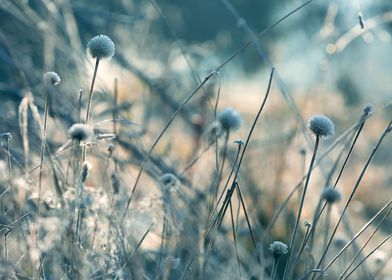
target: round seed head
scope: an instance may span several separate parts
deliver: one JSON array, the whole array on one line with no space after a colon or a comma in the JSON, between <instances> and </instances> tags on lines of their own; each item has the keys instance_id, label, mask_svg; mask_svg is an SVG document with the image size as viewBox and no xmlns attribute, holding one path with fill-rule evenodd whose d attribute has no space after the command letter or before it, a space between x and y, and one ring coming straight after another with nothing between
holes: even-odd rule
<instances>
[{"instance_id":1,"label":"round seed head","mask_svg":"<svg viewBox=\"0 0 392 280\"><path fill-rule=\"evenodd\" d=\"M237 130L241 126L243 121L241 116L239 112L231 108L226 108L218 114L218 120L224 130L231 131Z\"/></svg>"},{"instance_id":2,"label":"round seed head","mask_svg":"<svg viewBox=\"0 0 392 280\"><path fill-rule=\"evenodd\" d=\"M61 79L59 75L55 72L46 72L44 75L44 81L46 85L51 86L57 86L61 81Z\"/></svg>"},{"instance_id":3,"label":"round seed head","mask_svg":"<svg viewBox=\"0 0 392 280\"><path fill-rule=\"evenodd\" d=\"M164 186L166 187L170 187L175 185L178 184L179 180L178 179L174 174L170 173L167 173L163 175L159 178L160 183Z\"/></svg>"},{"instance_id":4,"label":"round seed head","mask_svg":"<svg viewBox=\"0 0 392 280\"><path fill-rule=\"evenodd\" d=\"M77 124L73 124L68 131L68 133L71 139L79 141L84 141L88 139L91 135L92 133L88 126L84 124L80 123L75 123Z\"/></svg>"},{"instance_id":5,"label":"round seed head","mask_svg":"<svg viewBox=\"0 0 392 280\"><path fill-rule=\"evenodd\" d=\"M326 116L320 115L314 115L309 119L308 124L308 129L317 136L321 138L327 138L333 136L335 132L335 126L333 122L328 118Z\"/></svg>"},{"instance_id":6,"label":"round seed head","mask_svg":"<svg viewBox=\"0 0 392 280\"><path fill-rule=\"evenodd\" d=\"M97 59L106 58L111 59L115 52L115 46L113 42L108 36L104 35L99 35L94 37L88 42L87 47L89 51L89 52L93 58L99 58Z\"/></svg>"},{"instance_id":7,"label":"round seed head","mask_svg":"<svg viewBox=\"0 0 392 280\"><path fill-rule=\"evenodd\" d=\"M275 241L271 243L269 247L269 251L273 254L275 258L279 257L288 253L288 246L284 243L279 241Z\"/></svg>"},{"instance_id":8,"label":"round seed head","mask_svg":"<svg viewBox=\"0 0 392 280\"><path fill-rule=\"evenodd\" d=\"M326 202L331 204L339 202L341 200L342 196L341 192L335 188L331 187L327 187L323 190L322 197L325 201L326 199Z\"/></svg>"},{"instance_id":9,"label":"round seed head","mask_svg":"<svg viewBox=\"0 0 392 280\"><path fill-rule=\"evenodd\" d=\"M337 235L333 241L334 246L338 248L339 249L343 248L348 242L346 238L344 236L338 235L338 237Z\"/></svg>"}]
</instances>

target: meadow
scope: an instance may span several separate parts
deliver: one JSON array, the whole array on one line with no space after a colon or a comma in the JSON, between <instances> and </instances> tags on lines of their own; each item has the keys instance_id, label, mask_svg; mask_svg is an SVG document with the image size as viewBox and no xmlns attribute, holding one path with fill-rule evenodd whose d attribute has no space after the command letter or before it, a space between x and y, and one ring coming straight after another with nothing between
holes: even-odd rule
<instances>
[{"instance_id":1,"label":"meadow","mask_svg":"<svg viewBox=\"0 0 392 280\"><path fill-rule=\"evenodd\" d=\"M189 3L149 0L88 1L62 0L7 1L0 1L0 245L0 279L284 279L335 279L383 280L392 279L392 184L392 102L390 80L392 5L362 1L323 3L319 0L268 2L224 0Z\"/></svg>"}]
</instances>

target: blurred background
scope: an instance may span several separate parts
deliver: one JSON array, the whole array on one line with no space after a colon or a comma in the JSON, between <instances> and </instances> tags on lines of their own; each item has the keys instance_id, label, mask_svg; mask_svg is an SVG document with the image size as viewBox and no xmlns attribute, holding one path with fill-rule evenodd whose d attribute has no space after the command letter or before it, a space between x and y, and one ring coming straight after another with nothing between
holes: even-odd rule
<instances>
[{"instance_id":1,"label":"blurred background","mask_svg":"<svg viewBox=\"0 0 392 280\"><path fill-rule=\"evenodd\" d=\"M179 171L185 168L199 151L206 131L214 119L213 104L219 93L219 110L225 107L232 107L241 112L245 125L229 139L245 138L265 92L272 63L277 70L267 109L254 136L244 168L246 182L256 194L252 203L259 206L263 197L263 206L253 212L263 226L274 210L303 174L300 149L310 152L311 137L303 131L303 121L313 114L325 114L336 123L337 137L358 121L365 106L371 102L374 113L366 125L352 159L342 180L343 194L348 194L373 146L392 116L391 78L392 74L392 2L367 0L329 1L314 0L303 8L258 37L259 51L251 44L221 68L222 63L252 38L222 1L200 0L121 0L105 1L83 0L2 0L0 6L0 133L10 132L13 138L12 153L18 167L32 169L38 161L26 156L26 143L22 142L23 126L29 133L29 154L38 155L40 147L39 130L31 111L26 109L26 102L32 101L42 113L45 102L45 89L42 77L46 71L56 71L62 79L56 97L51 99L48 141L54 151L63 145L67 129L78 120L78 103L80 91L84 107L94 67L94 60L87 54L86 45L89 39L99 34L106 34L115 42L116 52L111 61L102 61L98 73L93 116L96 127L104 130L114 102L114 80L118 80L119 115L133 123L122 126L123 139L132 140L138 137L137 147L148 148L170 116L187 96L212 71L219 70L181 113L153 153L164 160L166 171ZM382 146L367 174L352 210L354 219L362 222L353 225L354 232L386 202L392 193L392 140L390 136ZM274 1L232 0L231 3L253 32L259 33L304 2L283 0ZM332 152L316 175L314 192L319 193L324 184L323 175L330 167L336 154ZM196 186L207 179L202 169L207 165L196 165L185 178ZM135 170L143 157L130 147L130 154L124 154L124 158L135 157L128 180L134 180ZM274 235L286 239L283 219L275 230ZM314 199L305 215L310 219L318 199ZM325 150L335 139L329 139L322 144L321 151ZM213 162L213 155L202 160L209 164ZM383 230L388 233L392 225L390 220ZM236 149L233 145L228 151L233 155ZM23 113L28 115L28 124Z\"/></svg>"}]
</instances>

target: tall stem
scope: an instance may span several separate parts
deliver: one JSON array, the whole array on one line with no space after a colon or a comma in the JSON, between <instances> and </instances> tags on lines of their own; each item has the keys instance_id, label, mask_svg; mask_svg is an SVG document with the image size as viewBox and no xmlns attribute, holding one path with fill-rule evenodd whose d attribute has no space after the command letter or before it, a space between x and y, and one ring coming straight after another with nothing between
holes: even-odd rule
<instances>
[{"instance_id":1,"label":"tall stem","mask_svg":"<svg viewBox=\"0 0 392 280\"><path fill-rule=\"evenodd\" d=\"M286 263L283 279L286 279L288 275L291 264L292 253L294 249L294 244L297 233L300 220L304 204L304 202L309 182L316 156L319 144L319 136L316 136L316 138L313 155L310 164L303 191L302 197L301 198L300 205L295 224L293 233L290 241L289 250L289 254L287 264Z\"/></svg>"}]
</instances>

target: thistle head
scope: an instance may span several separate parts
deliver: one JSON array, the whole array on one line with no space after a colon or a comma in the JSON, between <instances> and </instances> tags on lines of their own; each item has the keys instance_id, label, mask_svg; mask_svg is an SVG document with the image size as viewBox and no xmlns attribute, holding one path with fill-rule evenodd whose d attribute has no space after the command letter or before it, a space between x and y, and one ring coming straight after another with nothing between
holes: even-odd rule
<instances>
[{"instance_id":1,"label":"thistle head","mask_svg":"<svg viewBox=\"0 0 392 280\"><path fill-rule=\"evenodd\" d=\"M324 189L322 195L322 199L324 199L327 203L332 204L339 202L341 200L342 196L341 192L335 188L329 186Z\"/></svg>"},{"instance_id":2,"label":"thistle head","mask_svg":"<svg viewBox=\"0 0 392 280\"><path fill-rule=\"evenodd\" d=\"M57 86L61 81L61 79L59 75L55 72L46 72L43 77L44 79L45 84L48 86Z\"/></svg>"},{"instance_id":3,"label":"thistle head","mask_svg":"<svg viewBox=\"0 0 392 280\"><path fill-rule=\"evenodd\" d=\"M275 241L271 243L269 247L269 251L273 254L275 258L277 258L288 253L288 246L284 243L279 241Z\"/></svg>"},{"instance_id":4,"label":"thistle head","mask_svg":"<svg viewBox=\"0 0 392 280\"><path fill-rule=\"evenodd\" d=\"M92 132L88 126L84 124L80 123L75 123L77 124L74 124L69 128L68 133L71 139L73 140L80 141L84 141L88 139L91 136Z\"/></svg>"},{"instance_id":5,"label":"thistle head","mask_svg":"<svg viewBox=\"0 0 392 280\"><path fill-rule=\"evenodd\" d=\"M323 138L328 138L334 135L335 131L335 126L333 122L328 118L326 116L320 115L314 115L309 119L307 127L316 137Z\"/></svg>"},{"instance_id":6,"label":"thistle head","mask_svg":"<svg viewBox=\"0 0 392 280\"><path fill-rule=\"evenodd\" d=\"M87 47L89 52L93 58L101 59L103 58L107 58L110 60L113 56L115 52L115 46L113 42L108 36L104 35L99 35L94 37L88 42Z\"/></svg>"},{"instance_id":7,"label":"thistle head","mask_svg":"<svg viewBox=\"0 0 392 280\"><path fill-rule=\"evenodd\" d=\"M231 108L226 108L218 114L217 118L223 129L227 131L232 131L236 130L241 126L243 121L241 116L239 112Z\"/></svg>"}]
</instances>

